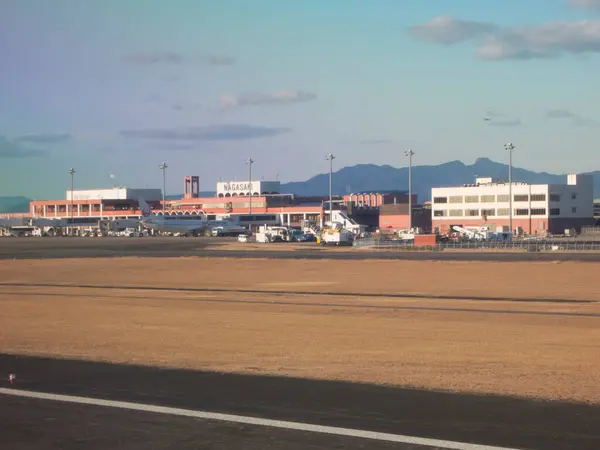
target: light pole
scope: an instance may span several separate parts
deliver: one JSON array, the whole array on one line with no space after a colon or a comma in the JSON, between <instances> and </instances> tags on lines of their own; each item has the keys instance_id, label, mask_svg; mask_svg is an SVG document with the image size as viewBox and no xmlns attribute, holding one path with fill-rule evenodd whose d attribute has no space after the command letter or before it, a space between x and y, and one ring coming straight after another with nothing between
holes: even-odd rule
<instances>
[{"instance_id":1,"label":"light pole","mask_svg":"<svg viewBox=\"0 0 600 450\"><path fill-rule=\"evenodd\" d=\"M332 204L332 171L333 159L335 159L334 155L330 153L328 153L325 157L326 160L329 160L330 164L329 171L329 216L331 225L332 227L333 221L333 217L332 213L333 209Z\"/></svg>"},{"instance_id":2,"label":"light pole","mask_svg":"<svg viewBox=\"0 0 600 450\"><path fill-rule=\"evenodd\" d=\"M163 218L165 214L166 203L165 205L166 191L166 170L168 167L165 161L159 165L159 167L163 173L163 185L162 198L162 202Z\"/></svg>"},{"instance_id":3,"label":"light pole","mask_svg":"<svg viewBox=\"0 0 600 450\"><path fill-rule=\"evenodd\" d=\"M509 152L509 224L511 235L513 234L513 227L512 222L513 210L512 205L513 201L512 190L512 153L515 148L516 147L510 142L504 145L505 149Z\"/></svg>"},{"instance_id":4,"label":"light pole","mask_svg":"<svg viewBox=\"0 0 600 450\"><path fill-rule=\"evenodd\" d=\"M255 161L251 158L250 158L245 161L246 163L249 167L249 215L253 214L252 213L252 189L253 191L252 184L252 165Z\"/></svg>"},{"instance_id":5,"label":"light pole","mask_svg":"<svg viewBox=\"0 0 600 450\"><path fill-rule=\"evenodd\" d=\"M70 221L71 225L70 229L71 231L71 235L73 234L72 230L73 230L73 220L74 198L74 175L76 172L74 168L69 168L68 171L71 177L71 193L70 198L71 196L70 217Z\"/></svg>"},{"instance_id":6,"label":"light pole","mask_svg":"<svg viewBox=\"0 0 600 450\"><path fill-rule=\"evenodd\" d=\"M408 208L409 222L408 227L410 231L412 228L412 157L414 153L411 148L405 151L405 155L409 158L409 164L408 179L409 189Z\"/></svg>"}]
</instances>

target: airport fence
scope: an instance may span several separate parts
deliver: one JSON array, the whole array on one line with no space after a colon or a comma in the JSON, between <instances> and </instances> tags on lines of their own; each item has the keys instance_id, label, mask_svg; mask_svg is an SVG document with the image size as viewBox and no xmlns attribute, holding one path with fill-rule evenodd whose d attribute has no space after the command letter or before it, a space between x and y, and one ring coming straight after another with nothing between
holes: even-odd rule
<instances>
[{"instance_id":1,"label":"airport fence","mask_svg":"<svg viewBox=\"0 0 600 450\"><path fill-rule=\"evenodd\" d=\"M498 252L600 252L600 242L577 240L568 240L564 239L556 240L531 241L494 242L486 241L441 242L433 246L416 246L411 243L397 240L391 240L368 238L354 241L354 247L375 250L413 251L422 252L463 251Z\"/></svg>"}]
</instances>

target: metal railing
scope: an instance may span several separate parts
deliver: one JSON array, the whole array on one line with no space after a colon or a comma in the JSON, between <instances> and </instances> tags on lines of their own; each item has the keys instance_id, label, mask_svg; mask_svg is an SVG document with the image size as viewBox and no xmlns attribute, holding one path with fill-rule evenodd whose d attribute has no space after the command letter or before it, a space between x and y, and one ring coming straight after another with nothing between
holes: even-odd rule
<instances>
[{"instance_id":1,"label":"metal railing","mask_svg":"<svg viewBox=\"0 0 600 450\"><path fill-rule=\"evenodd\" d=\"M596 226L583 226L581 230L581 235L584 236L600 236L600 227Z\"/></svg>"},{"instance_id":2,"label":"metal railing","mask_svg":"<svg viewBox=\"0 0 600 450\"><path fill-rule=\"evenodd\" d=\"M425 252L460 251L505 252L600 252L600 241L590 241L570 239L529 241L523 240L508 242L481 241L441 242L433 246L415 246L414 244L396 240L390 240L370 238L356 240L353 245L356 248L362 248L372 250L410 251Z\"/></svg>"}]
</instances>

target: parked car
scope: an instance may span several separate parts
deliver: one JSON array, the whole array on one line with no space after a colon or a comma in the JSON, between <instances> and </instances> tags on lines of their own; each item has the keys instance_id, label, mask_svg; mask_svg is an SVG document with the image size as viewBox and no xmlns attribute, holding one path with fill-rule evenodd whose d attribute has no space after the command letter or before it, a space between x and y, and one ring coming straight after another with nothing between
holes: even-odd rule
<instances>
[{"instance_id":1,"label":"parked car","mask_svg":"<svg viewBox=\"0 0 600 450\"><path fill-rule=\"evenodd\" d=\"M251 236L247 234L239 234L237 240L242 243L246 243L250 242Z\"/></svg>"}]
</instances>

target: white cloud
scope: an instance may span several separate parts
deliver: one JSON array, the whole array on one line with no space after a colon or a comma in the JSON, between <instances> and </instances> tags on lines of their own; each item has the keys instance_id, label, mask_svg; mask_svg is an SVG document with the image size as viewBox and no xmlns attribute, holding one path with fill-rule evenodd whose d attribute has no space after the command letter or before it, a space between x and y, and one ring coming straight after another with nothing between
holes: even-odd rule
<instances>
[{"instance_id":1,"label":"white cloud","mask_svg":"<svg viewBox=\"0 0 600 450\"><path fill-rule=\"evenodd\" d=\"M567 0L567 5L573 7L596 10L600 10L600 0Z\"/></svg>"},{"instance_id":2,"label":"white cloud","mask_svg":"<svg viewBox=\"0 0 600 450\"><path fill-rule=\"evenodd\" d=\"M236 58L226 55L212 54L205 57L196 57L188 58L179 53L171 51L151 51L149 52L137 52L124 55L121 59L125 63L137 65L146 66L161 64L165 65L174 64L178 65L187 61L204 63L213 66L228 66L236 63Z\"/></svg>"},{"instance_id":3,"label":"white cloud","mask_svg":"<svg viewBox=\"0 0 600 450\"><path fill-rule=\"evenodd\" d=\"M0 159L9 158L23 158L43 156L46 154L45 152L37 149L33 149L26 147L21 146L18 142L11 141L4 137L5 136L0 135Z\"/></svg>"},{"instance_id":4,"label":"white cloud","mask_svg":"<svg viewBox=\"0 0 600 450\"><path fill-rule=\"evenodd\" d=\"M249 93L237 95L231 94L225 94L221 96L220 101L221 106L226 108L244 106L271 104L284 104L310 101L316 99L316 94L298 90L283 90L269 93Z\"/></svg>"},{"instance_id":5,"label":"white cloud","mask_svg":"<svg viewBox=\"0 0 600 450\"><path fill-rule=\"evenodd\" d=\"M239 124L229 124L227 125L214 125L183 128L155 129L146 129L124 130L120 132L121 136L128 138L143 139L165 141L231 141L272 137L290 132L291 130L287 128L269 127L256 126Z\"/></svg>"},{"instance_id":6,"label":"white cloud","mask_svg":"<svg viewBox=\"0 0 600 450\"><path fill-rule=\"evenodd\" d=\"M183 56L178 53L169 51L165 52L154 51L156 52L139 52L126 55L122 58L123 62L140 65L169 64L181 64L184 60Z\"/></svg>"},{"instance_id":7,"label":"white cloud","mask_svg":"<svg viewBox=\"0 0 600 450\"><path fill-rule=\"evenodd\" d=\"M479 58L488 60L554 58L566 54L591 53L600 53L600 21L594 20L585 20L573 22L563 21L551 22L543 24L514 27L501 27L484 22L464 21L442 16L431 20L424 24L412 27L409 32L418 39L435 43L449 45L467 41L476 41L478 45L475 55Z\"/></svg>"},{"instance_id":8,"label":"white cloud","mask_svg":"<svg viewBox=\"0 0 600 450\"><path fill-rule=\"evenodd\" d=\"M38 133L36 134L30 134L18 137L15 141L21 142L39 144L58 144L65 143L72 139L72 136L69 134Z\"/></svg>"},{"instance_id":9,"label":"white cloud","mask_svg":"<svg viewBox=\"0 0 600 450\"><path fill-rule=\"evenodd\" d=\"M565 119L570 121L573 126L596 126L600 125L600 123L590 118L577 114L565 109L555 109L553 110L548 110L545 115L547 119Z\"/></svg>"},{"instance_id":10,"label":"white cloud","mask_svg":"<svg viewBox=\"0 0 600 450\"><path fill-rule=\"evenodd\" d=\"M390 145L394 143L394 141L390 139L380 138L372 138L370 139L364 139L360 141L359 142L360 145L365 145L369 146L374 145Z\"/></svg>"},{"instance_id":11,"label":"white cloud","mask_svg":"<svg viewBox=\"0 0 600 450\"><path fill-rule=\"evenodd\" d=\"M496 26L490 23L455 19L449 16L438 16L420 25L416 25L409 28L409 33L418 39L430 42L441 44L450 45L469 40L479 38L496 30Z\"/></svg>"}]
</instances>

